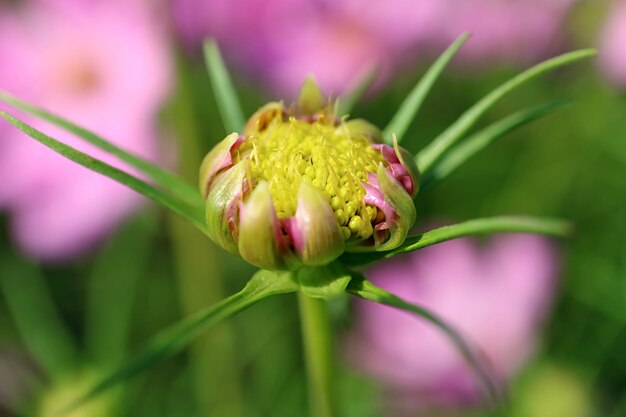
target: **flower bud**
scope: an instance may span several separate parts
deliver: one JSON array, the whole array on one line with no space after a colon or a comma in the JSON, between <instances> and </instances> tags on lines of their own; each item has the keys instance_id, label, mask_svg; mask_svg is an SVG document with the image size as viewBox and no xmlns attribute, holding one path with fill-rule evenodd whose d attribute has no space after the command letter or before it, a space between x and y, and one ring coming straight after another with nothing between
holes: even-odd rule
<instances>
[{"instance_id":1,"label":"flower bud","mask_svg":"<svg viewBox=\"0 0 626 417\"><path fill-rule=\"evenodd\" d=\"M348 121L337 116L312 79L308 78L295 105L287 108L281 103L269 103L256 112L247 123L242 134L233 133L216 146L203 161L200 176L200 188L206 199L206 213L209 235L215 242L231 252L239 254L250 263L266 269L294 269L304 266L320 266L332 262L345 251L391 250L401 244L415 221L416 213L412 198L418 191L418 172L411 156L394 142L393 146L381 144L380 130L365 120Z\"/></svg>"}]
</instances>

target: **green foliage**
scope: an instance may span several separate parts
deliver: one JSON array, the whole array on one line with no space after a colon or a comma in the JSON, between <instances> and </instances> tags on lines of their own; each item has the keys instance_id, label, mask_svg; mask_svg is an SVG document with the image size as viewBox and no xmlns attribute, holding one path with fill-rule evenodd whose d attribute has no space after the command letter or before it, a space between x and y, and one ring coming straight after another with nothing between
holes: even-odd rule
<instances>
[{"instance_id":1,"label":"green foliage","mask_svg":"<svg viewBox=\"0 0 626 417\"><path fill-rule=\"evenodd\" d=\"M456 224L435 229L416 236L409 236L402 245L395 249L385 252L379 252L366 254L358 253L346 253L339 259L349 265L365 265L383 259L387 259L397 255L409 253L435 244L458 238L470 236L497 233L530 233L561 237L567 236L571 229L569 224L563 220L541 218L525 216L501 216L488 218L475 219Z\"/></svg>"},{"instance_id":2,"label":"green foliage","mask_svg":"<svg viewBox=\"0 0 626 417\"><path fill-rule=\"evenodd\" d=\"M493 123L472 135L460 144L452 149L446 154L428 171L423 175L420 186L422 190L431 186L435 183L444 179L472 157L492 143L514 130L542 117L561 109L569 103L568 101L556 101L551 103L538 106L515 113L499 121Z\"/></svg>"},{"instance_id":3,"label":"green foliage","mask_svg":"<svg viewBox=\"0 0 626 417\"><path fill-rule=\"evenodd\" d=\"M298 286L294 281L290 273L259 270L250 280L241 291L208 308L204 309L176 324L162 331L119 368L98 382L83 396L69 406L68 410L78 407L91 399L113 387L128 380L143 371L153 366L157 363L179 352L199 337L211 326L233 315L270 296L294 292L298 290Z\"/></svg>"},{"instance_id":4,"label":"green foliage","mask_svg":"<svg viewBox=\"0 0 626 417\"><path fill-rule=\"evenodd\" d=\"M67 328L66 328L52 299L48 285L38 267L24 261L9 253L0 253L0 291L18 328L21 337L24 341L29 352L50 378L57 378L76 366L76 348Z\"/></svg>"},{"instance_id":5,"label":"green foliage","mask_svg":"<svg viewBox=\"0 0 626 417\"><path fill-rule=\"evenodd\" d=\"M190 206L185 202L119 169L75 149L45 134L4 112L0 112L0 117L2 117L31 137L54 151L80 165L93 171L108 177L134 190L157 203L171 210L189 221L200 230L206 233L206 227L204 221L204 213L200 209Z\"/></svg>"},{"instance_id":6,"label":"green foliage","mask_svg":"<svg viewBox=\"0 0 626 417\"><path fill-rule=\"evenodd\" d=\"M481 116L501 99L512 91L539 76L575 62L595 56L598 52L594 49L583 49L578 51L570 52L542 62L519 74L491 92L464 113L451 125L427 146L418 153L416 159L420 172L426 172L457 142L461 139L474 124L478 121Z\"/></svg>"},{"instance_id":7,"label":"green foliage","mask_svg":"<svg viewBox=\"0 0 626 417\"><path fill-rule=\"evenodd\" d=\"M206 64L210 79L223 123L227 132L241 132L244 126L245 122L241 105L239 101L228 70L225 65L217 43L213 40L209 40L204 42L204 52Z\"/></svg>"},{"instance_id":8,"label":"green foliage","mask_svg":"<svg viewBox=\"0 0 626 417\"><path fill-rule=\"evenodd\" d=\"M391 120L384 130L382 135L387 144L392 144L392 135L396 135L398 142L401 142L406 132L413 121L427 95L443 71L451 60L456 54L462 45L469 39L470 35L465 32L453 42L448 48L432 65L412 90L400 106Z\"/></svg>"},{"instance_id":9,"label":"green foliage","mask_svg":"<svg viewBox=\"0 0 626 417\"><path fill-rule=\"evenodd\" d=\"M201 207L203 204L196 188L185 181L173 173L159 166L117 146L98 135L59 116L37 107L31 105L12 96L7 93L0 91L0 100L12 106L53 124L71 133L104 151L114 156L145 174L164 189L193 206Z\"/></svg>"}]
</instances>

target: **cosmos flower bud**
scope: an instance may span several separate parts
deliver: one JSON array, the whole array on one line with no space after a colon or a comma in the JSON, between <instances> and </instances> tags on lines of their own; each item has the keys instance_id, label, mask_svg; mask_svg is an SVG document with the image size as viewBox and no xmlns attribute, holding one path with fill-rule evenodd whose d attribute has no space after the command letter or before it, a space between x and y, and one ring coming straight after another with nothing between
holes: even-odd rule
<instances>
[{"instance_id":1,"label":"cosmos flower bud","mask_svg":"<svg viewBox=\"0 0 626 417\"><path fill-rule=\"evenodd\" d=\"M207 154L200 169L200 190L206 201L206 216L209 236L228 251L238 254L252 264L267 269L281 270L296 269L302 266L319 266L329 264L345 251L378 251L394 249L403 242L416 217L413 199L418 190L418 172L411 155L394 142L392 147L381 143L381 132L365 120L346 120L335 115L333 103L327 101L311 78L307 79L295 104L289 107L277 102L266 104L250 118L241 134L232 133Z\"/></svg>"}]
</instances>

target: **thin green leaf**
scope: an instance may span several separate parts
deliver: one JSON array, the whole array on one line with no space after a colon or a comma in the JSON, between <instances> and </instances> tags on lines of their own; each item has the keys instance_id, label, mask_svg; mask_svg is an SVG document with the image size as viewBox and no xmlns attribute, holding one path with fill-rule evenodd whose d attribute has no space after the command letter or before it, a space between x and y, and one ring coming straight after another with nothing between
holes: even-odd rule
<instances>
[{"instance_id":1,"label":"thin green leaf","mask_svg":"<svg viewBox=\"0 0 626 417\"><path fill-rule=\"evenodd\" d=\"M76 348L69 332L62 320L44 278L36 266L21 260L16 256L5 252L0 254L0 288L18 331L28 351L49 376L53 378L61 376L76 365Z\"/></svg>"},{"instance_id":2,"label":"thin green leaf","mask_svg":"<svg viewBox=\"0 0 626 417\"><path fill-rule=\"evenodd\" d=\"M480 151L489 145L510 132L539 118L549 114L566 106L570 101L561 101L553 102L515 113L505 118L490 125L471 136L445 154L442 159L435 163L431 169L425 173L421 181L420 188L424 190L434 183L440 181L449 175L460 166Z\"/></svg>"},{"instance_id":3,"label":"thin green leaf","mask_svg":"<svg viewBox=\"0 0 626 417\"><path fill-rule=\"evenodd\" d=\"M344 262L351 265L365 265L376 261L411 252L439 243L458 238L476 235L481 235L495 233L529 233L560 237L567 236L571 230L570 224L562 220L532 217L528 216L500 216L488 218L475 219L453 225L446 226L417 235L408 237L400 247L386 252L358 253L346 253L340 258Z\"/></svg>"},{"instance_id":4,"label":"thin green leaf","mask_svg":"<svg viewBox=\"0 0 626 417\"><path fill-rule=\"evenodd\" d=\"M217 43L213 40L208 40L204 42L204 55L207 68L212 86L224 126L227 132L241 132L244 126L245 122L241 105L239 101L231 78L225 65Z\"/></svg>"},{"instance_id":5,"label":"thin green leaf","mask_svg":"<svg viewBox=\"0 0 626 417\"><path fill-rule=\"evenodd\" d=\"M478 119L498 101L516 88L537 77L553 70L596 55L597 51L593 49L584 49L561 55L538 64L512 78L491 92L464 113L451 125L417 155L416 160L420 172L427 172L440 157L446 152L476 123Z\"/></svg>"},{"instance_id":6,"label":"thin green leaf","mask_svg":"<svg viewBox=\"0 0 626 417\"><path fill-rule=\"evenodd\" d=\"M298 286L289 272L273 272L261 270L256 273L241 291L208 308L204 309L159 333L127 362L97 383L86 393L70 405L67 411L71 411L118 384L124 382L161 361L179 352L199 337L211 326L225 319L270 296L294 292L298 290Z\"/></svg>"},{"instance_id":7,"label":"thin green leaf","mask_svg":"<svg viewBox=\"0 0 626 417\"><path fill-rule=\"evenodd\" d=\"M206 233L206 227L202 210L190 206L186 203L156 188L129 174L77 150L39 131L8 114L4 112L0 111L0 116L5 119L31 137L49 148L78 164L98 173L108 177L134 190L157 203L173 211L189 221L201 231Z\"/></svg>"},{"instance_id":8,"label":"thin green leaf","mask_svg":"<svg viewBox=\"0 0 626 417\"><path fill-rule=\"evenodd\" d=\"M117 146L98 135L63 118L31 105L12 96L5 92L0 91L0 100L12 106L49 122L71 133L104 151L116 157L120 160L127 163L145 174L159 185L172 194L198 207L202 207L203 203L201 198L197 189L172 172L166 170L159 166Z\"/></svg>"},{"instance_id":9,"label":"thin green leaf","mask_svg":"<svg viewBox=\"0 0 626 417\"><path fill-rule=\"evenodd\" d=\"M478 358L469 344L454 327L450 325L433 313L419 306L409 303L394 295L376 286L361 276L355 276L348 286L347 291L352 294L360 298L370 301L404 310L414 314L430 322L438 328L452 341L474 372L484 388L487 395L494 405L498 405L502 402L500 394L497 387L486 368Z\"/></svg>"},{"instance_id":10,"label":"thin green leaf","mask_svg":"<svg viewBox=\"0 0 626 417\"><path fill-rule=\"evenodd\" d=\"M378 69L374 68L366 73L359 81L353 90L349 92L344 96L340 97L338 114L341 115L349 114L355 105L372 85L379 73Z\"/></svg>"},{"instance_id":11,"label":"thin green leaf","mask_svg":"<svg viewBox=\"0 0 626 417\"><path fill-rule=\"evenodd\" d=\"M411 123L414 119L426 97L440 75L460 48L470 37L469 33L464 33L456 39L432 65L412 90L403 102L383 132L384 139L388 144L392 144L392 135L396 135L398 142L402 140Z\"/></svg>"}]
</instances>

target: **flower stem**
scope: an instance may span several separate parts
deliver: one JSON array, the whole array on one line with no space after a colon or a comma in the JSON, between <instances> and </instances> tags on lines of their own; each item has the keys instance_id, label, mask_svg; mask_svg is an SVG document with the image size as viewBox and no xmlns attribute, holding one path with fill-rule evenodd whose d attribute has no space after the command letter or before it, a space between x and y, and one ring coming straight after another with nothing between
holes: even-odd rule
<instances>
[{"instance_id":1,"label":"flower stem","mask_svg":"<svg viewBox=\"0 0 626 417\"><path fill-rule=\"evenodd\" d=\"M335 407L333 383L334 356L332 336L327 301L310 297L304 294L298 293L305 359L307 368L309 388L309 399L312 417L334 417Z\"/></svg>"}]
</instances>

